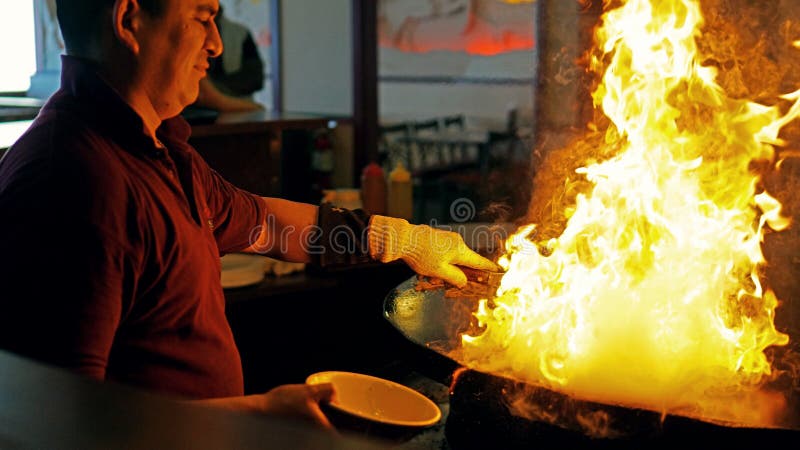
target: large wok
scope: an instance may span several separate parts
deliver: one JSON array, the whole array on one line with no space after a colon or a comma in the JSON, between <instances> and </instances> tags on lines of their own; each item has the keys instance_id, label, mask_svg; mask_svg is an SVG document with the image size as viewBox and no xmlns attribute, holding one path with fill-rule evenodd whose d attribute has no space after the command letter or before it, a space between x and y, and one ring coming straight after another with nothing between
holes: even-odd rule
<instances>
[{"instance_id":1,"label":"large wok","mask_svg":"<svg viewBox=\"0 0 800 450\"><path fill-rule=\"evenodd\" d=\"M451 386L450 409L446 426L447 441L455 448L523 448L572 445L608 447L631 446L638 447L644 444L697 445L699 437L710 438L718 448L727 444L737 448L747 444L760 445L785 438L800 443L800 431L784 428L777 429L738 427L640 409L581 400L542 387L469 368L460 359L460 335L475 325L471 315L479 303L477 298L445 296L445 289L416 290L417 277L412 277L393 289L384 301L384 317L414 349L414 363L423 365L417 369ZM511 411L527 410L525 417ZM528 407L519 408L520 397ZM513 407L509 398L515 398Z\"/></svg>"}]
</instances>

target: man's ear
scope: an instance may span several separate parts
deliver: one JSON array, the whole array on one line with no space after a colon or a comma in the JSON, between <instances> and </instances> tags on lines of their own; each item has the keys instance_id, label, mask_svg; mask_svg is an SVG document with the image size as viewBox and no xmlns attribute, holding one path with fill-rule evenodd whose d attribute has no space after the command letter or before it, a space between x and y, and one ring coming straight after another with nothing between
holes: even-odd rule
<instances>
[{"instance_id":1,"label":"man's ear","mask_svg":"<svg viewBox=\"0 0 800 450\"><path fill-rule=\"evenodd\" d=\"M140 49L138 39L138 32L140 28L142 20L142 10L138 0L115 0L112 12L113 29L116 37L127 48L137 56Z\"/></svg>"}]
</instances>

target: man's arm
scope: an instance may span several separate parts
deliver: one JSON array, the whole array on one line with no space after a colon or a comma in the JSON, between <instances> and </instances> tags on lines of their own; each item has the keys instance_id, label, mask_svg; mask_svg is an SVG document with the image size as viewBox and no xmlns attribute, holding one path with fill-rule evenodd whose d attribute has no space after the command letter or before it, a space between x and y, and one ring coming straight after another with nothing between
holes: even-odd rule
<instances>
[{"instance_id":1,"label":"man's arm","mask_svg":"<svg viewBox=\"0 0 800 450\"><path fill-rule=\"evenodd\" d=\"M335 396L333 385L329 383L312 385L304 384L283 385L272 389L266 393L236 397L219 398L189 401L191 403L235 411L278 416L286 418L292 418L307 421L326 428L333 428L328 420L319 407L319 402L328 402Z\"/></svg>"},{"instance_id":2,"label":"man's arm","mask_svg":"<svg viewBox=\"0 0 800 450\"><path fill-rule=\"evenodd\" d=\"M257 239L244 251L267 255L288 261L309 263L313 260L321 265L349 263L373 260L388 262L401 259L419 274L443 279L457 286L464 286L467 281L466 276L457 266L464 266L484 270L498 270L498 266L469 249L457 233L440 230L424 225L411 225L405 220L376 215L371 216L360 210L350 211L325 205L321 207L274 198L262 198L266 207L265 219L258 229Z\"/></svg>"},{"instance_id":3,"label":"man's arm","mask_svg":"<svg viewBox=\"0 0 800 450\"><path fill-rule=\"evenodd\" d=\"M250 100L227 95L221 92L209 79L205 78L200 81L200 87L196 105L214 109L223 112L239 112L254 111L264 109L262 105Z\"/></svg>"},{"instance_id":4,"label":"man's arm","mask_svg":"<svg viewBox=\"0 0 800 450\"><path fill-rule=\"evenodd\" d=\"M247 253L257 253L287 261L294 262L308 263L312 260L309 250L314 231L317 227L318 215L318 207L310 204L295 202L277 198L261 197L266 206L265 218L260 227L260 231L251 246L243 251Z\"/></svg>"}]
</instances>

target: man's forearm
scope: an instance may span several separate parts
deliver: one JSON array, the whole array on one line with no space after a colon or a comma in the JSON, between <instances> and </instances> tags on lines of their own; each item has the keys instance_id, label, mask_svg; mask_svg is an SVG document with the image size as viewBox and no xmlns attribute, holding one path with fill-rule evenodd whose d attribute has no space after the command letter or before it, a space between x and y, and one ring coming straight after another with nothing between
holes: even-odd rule
<instances>
[{"instance_id":1,"label":"man's forearm","mask_svg":"<svg viewBox=\"0 0 800 450\"><path fill-rule=\"evenodd\" d=\"M295 384L278 386L263 394L256 394L237 397L232 397L198 400L189 400L188 403L236 411L280 416L285 418L306 420L326 428L332 428L331 424L320 409L319 402L330 402L334 395L334 386L328 382L319 384Z\"/></svg>"},{"instance_id":2,"label":"man's forearm","mask_svg":"<svg viewBox=\"0 0 800 450\"><path fill-rule=\"evenodd\" d=\"M259 253L286 261L307 263L312 261L309 252L309 245L315 231L318 217L318 207L310 204L295 202L277 198L262 197L266 207L266 215L256 242L244 251L254 253Z\"/></svg>"},{"instance_id":3,"label":"man's forearm","mask_svg":"<svg viewBox=\"0 0 800 450\"><path fill-rule=\"evenodd\" d=\"M233 411L246 412L261 412L257 398L252 396L241 396L237 397L215 398L210 399L194 400L187 401L192 404L217 408Z\"/></svg>"}]
</instances>

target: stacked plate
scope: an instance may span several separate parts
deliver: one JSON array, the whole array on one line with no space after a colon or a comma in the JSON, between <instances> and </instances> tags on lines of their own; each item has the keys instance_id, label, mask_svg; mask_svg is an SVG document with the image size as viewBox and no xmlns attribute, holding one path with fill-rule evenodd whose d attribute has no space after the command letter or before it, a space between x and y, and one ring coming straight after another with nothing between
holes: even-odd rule
<instances>
[{"instance_id":1,"label":"stacked plate","mask_svg":"<svg viewBox=\"0 0 800 450\"><path fill-rule=\"evenodd\" d=\"M221 282L223 288L232 288L252 285L260 283L264 278L267 258L259 255L253 255L237 253L224 255L221 259L222 268L221 273Z\"/></svg>"}]
</instances>

